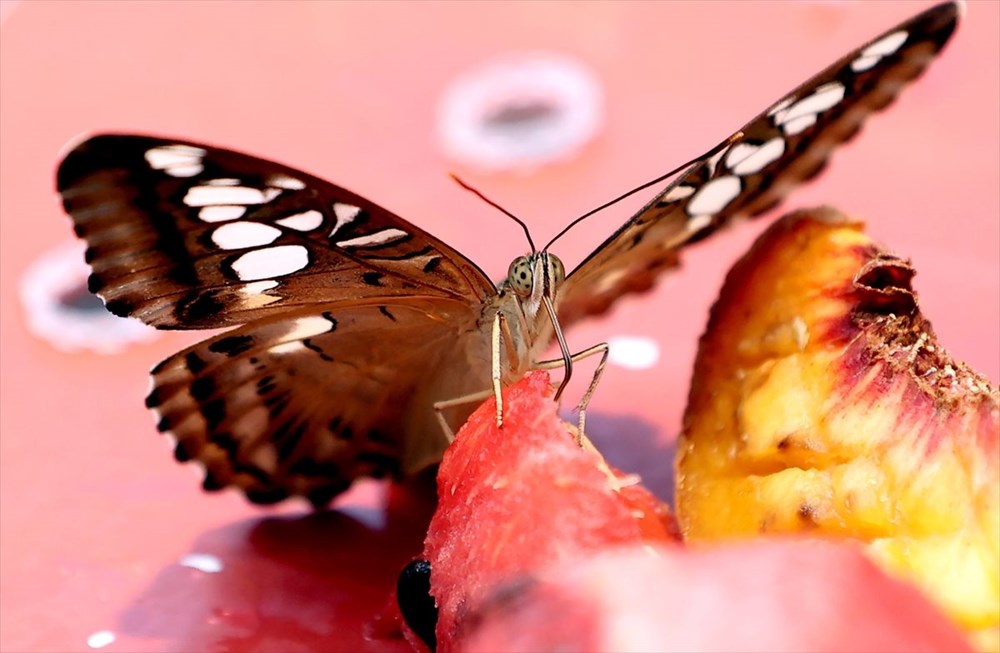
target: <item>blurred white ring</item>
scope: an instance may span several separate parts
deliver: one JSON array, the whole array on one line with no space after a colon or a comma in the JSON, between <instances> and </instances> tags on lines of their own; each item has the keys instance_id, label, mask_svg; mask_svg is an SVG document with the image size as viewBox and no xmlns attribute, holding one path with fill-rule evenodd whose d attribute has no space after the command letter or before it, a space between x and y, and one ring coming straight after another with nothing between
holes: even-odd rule
<instances>
[{"instance_id":1,"label":"blurred white ring","mask_svg":"<svg viewBox=\"0 0 1000 653\"><path fill-rule=\"evenodd\" d=\"M603 120L603 95L598 81L584 65L569 57L553 53L523 52L501 56L461 75L445 90L438 108L437 126L442 148L449 157L461 163L489 171L523 170L575 156L597 133Z\"/></svg>"},{"instance_id":2,"label":"blurred white ring","mask_svg":"<svg viewBox=\"0 0 1000 653\"><path fill-rule=\"evenodd\" d=\"M153 340L158 334L156 330L136 320L117 317L101 307L101 300L88 294L87 281L90 270L84 260L85 244L79 240L53 248L44 253L27 268L20 279L20 297L26 316L27 327L33 335L46 341L59 350L70 352L88 350L103 354L117 353L131 343ZM74 307L81 298L85 300L86 306Z\"/></svg>"}]
</instances>

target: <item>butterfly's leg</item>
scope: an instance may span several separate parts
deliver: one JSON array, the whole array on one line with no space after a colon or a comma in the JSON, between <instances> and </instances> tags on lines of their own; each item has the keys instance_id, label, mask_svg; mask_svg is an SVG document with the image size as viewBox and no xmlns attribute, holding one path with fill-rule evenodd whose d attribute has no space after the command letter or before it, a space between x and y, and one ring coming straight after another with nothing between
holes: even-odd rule
<instances>
[{"instance_id":1,"label":"butterfly's leg","mask_svg":"<svg viewBox=\"0 0 1000 653\"><path fill-rule=\"evenodd\" d=\"M577 440L581 447L585 433L586 409L602 375L609 353L608 343L600 343L572 355L571 358L575 363L601 352L601 357L587 390L578 404L579 415ZM535 364L535 369L555 369L564 365L564 360L560 358L555 360L541 361Z\"/></svg>"},{"instance_id":2,"label":"butterfly's leg","mask_svg":"<svg viewBox=\"0 0 1000 653\"><path fill-rule=\"evenodd\" d=\"M488 398L493 394L493 390L485 390L458 397L436 402L432 405L442 430L448 439L449 443L454 440L455 433L445 417L443 411L449 408L470 403L478 403Z\"/></svg>"},{"instance_id":3,"label":"butterfly's leg","mask_svg":"<svg viewBox=\"0 0 1000 653\"><path fill-rule=\"evenodd\" d=\"M451 442L454 438L454 432L443 415L443 410L453 406L482 401L492 394L496 401L496 423L498 428L502 426L503 412L501 375L501 345L504 339L503 335L506 325L502 314L498 312L494 317L491 335L491 367L492 389L438 402L433 405L435 412L443 431ZM510 343L510 337L506 341Z\"/></svg>"},{"instance_id":4,"label":"butterfly's leg","mask_svg":"<svg viewBox=\"0 0 1000 653\"><path fill-rule=\"evenodd\" d=\"M503 315L498 311L494 317L491 336L491 350L492 354L491 375L493 390L496 402L496 424L498 428L502 427L503 419L503 407L501 377L501 359L500 352L502 337L502 331L506 326L503 322Z\"/></svg>"},{"instance_id":5,"label":"butterfly's leg","mask_svg":"<svg viewBox=\"0 0 1000 653\"><path fill-rule=\"evenodd\" d=\"M580 360L596 354L600 351L601 357L593 375L592 379L578 406L579 414L579 420L578 424L579 432L577 436L578 442L582 443L582 439L585 435L585 429L586 409L601 377L609 355L609 347L607 343L601 343L578 353L574 356L574 360Z\"/></svg>"}]
</instances>

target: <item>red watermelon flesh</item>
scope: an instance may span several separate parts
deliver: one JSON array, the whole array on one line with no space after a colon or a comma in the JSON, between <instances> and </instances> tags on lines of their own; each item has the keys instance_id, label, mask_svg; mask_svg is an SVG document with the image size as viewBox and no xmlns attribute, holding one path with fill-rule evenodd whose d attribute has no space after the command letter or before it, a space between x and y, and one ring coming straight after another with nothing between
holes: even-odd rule
<instances>
[{"instance_id":1,"label":"red watermelon flesh","mask_svg":"<svg viewBox=\"0 0 1000 653\"><path fill-rule=\"evenodd\" d=\"M462 638L463 653L493 653L499 651L572 651L579 653L613 651L836 651L841 653L879 651L963 652L972 650L962 634L917 588L887 576L853 544L811 540L791 541L771 540L727 544L706 550L635 546L564 562L487 599Z\"/></svg>"},{"instance_id":2,"label":"red watermelon flesh","mask_svg":"<svg viewBox=\"0 0 1000 653\"><path fill-rule=\"evenodd\" d=\"M665 543L678 541L676 526L666 506L638 484L638 478L611 469L593 447L581 447L557 414L548 373L534 372L504 392L504 427L495 426L495 402L487 401L469 419L445 454L438 472L439 505L429 527L424 556L431 564L431 592L438 605L437 639L439 652L453 651L465 617L500 584L523 577L555 563L623 544Z\"/></svg>"}]
</instances>

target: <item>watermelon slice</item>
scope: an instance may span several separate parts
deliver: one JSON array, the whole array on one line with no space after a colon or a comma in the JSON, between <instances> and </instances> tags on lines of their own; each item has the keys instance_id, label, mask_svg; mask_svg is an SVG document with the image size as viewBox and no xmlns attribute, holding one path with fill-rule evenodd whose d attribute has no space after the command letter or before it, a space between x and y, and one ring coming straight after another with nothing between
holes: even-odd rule
<instances>
[{"instance_id":1,"label":"watermelon slice","mask_svg":"<svg viewBox=\"0 0 1000 653\"><path fill-rule=\"evenodd\" d=\"M464 618L497 587L562 561L619 545L678 542L677 527L667 507L639 484L639 478L612 470L592 446L581 447L564 422L558 418L548 374L535 371L505 392L505 422L500 430L495 424L495 402L487 401L469 419L443 457L438 476L439 505L429 527L423 555L430 564L430 589L439 610L436 631L438 652L453 651L465 625Z\"/></svg>"},{"instance_id":2,"label":"watermelon slice","mask_svg":"<svg viewBox=\"0 0 1000 653\"><path fill-rule=\"evenodd\" d=\"M656 547L632 547L562 563L531 580L498 593L481 605L473 626L464 633L461 649L465 653L495 653L499 651L572 651L578 653L613 651L822 651L855 652L886 651L959 652L972 650L961 632L913 586L888 577L854 545L816 540L784 541L772 540L730 544L707 550Z\"/></svg>"}]
</instances>

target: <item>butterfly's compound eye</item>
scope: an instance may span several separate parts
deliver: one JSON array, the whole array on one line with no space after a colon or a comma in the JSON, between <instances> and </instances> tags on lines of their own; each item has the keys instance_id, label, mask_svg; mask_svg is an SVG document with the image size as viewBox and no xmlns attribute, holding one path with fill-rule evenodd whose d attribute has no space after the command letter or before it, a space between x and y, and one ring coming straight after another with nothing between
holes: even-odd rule
<instances>
[{"instance_id":1,"label":"butterfly's compound eye","mask_svg":"<svg viewBox=\"0 0 1000 653\"><path fill-rule=\"evenodd\" d=\"M530 258L522 256L514 260L511 264L508 273L508 282L510 286L519 297L526 297L530 295L532 291L533 281L533 270Z\"/></svg>"},{"instance_id":2,"label":"butterfly's compound eye","mask_svg":"<svg viewBox=\"0 0 1000 653\"><path fill-rule=\"evenodd\" d=\"M565 268L561 260L554 255L548 253L550 277L552 283L556 286L560 285L565 279Z\"/></svg>"}]
</instances>

